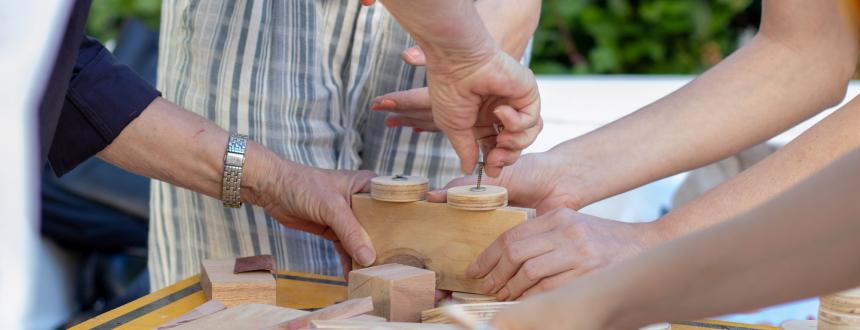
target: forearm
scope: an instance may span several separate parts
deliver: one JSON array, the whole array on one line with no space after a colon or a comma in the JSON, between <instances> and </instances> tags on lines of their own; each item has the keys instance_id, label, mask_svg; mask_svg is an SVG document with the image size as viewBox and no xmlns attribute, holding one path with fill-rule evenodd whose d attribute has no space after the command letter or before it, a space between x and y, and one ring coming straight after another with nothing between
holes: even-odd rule
<instances>
[{"instance_id":1,"label":"forearm","mask_svg":"<svg viewBox=\"0 0 860 330\"><path fill-rule=\"evenodd\" d=\"M860 192L860 151L856 150L785 193L755 209L714 228L671 242L611 268L578 284L578 287L591 287L610 296L608 319L613 328L631 328L659 321L681 321L745 310L835 291L859 285L860 259L856 258L856 251L860 251L860 204L855 200Z\"/></svg>"},{"instance_id":2,"label":"forearm","mask_svg":"<svg viewBox=\"0 0 860 330\"><path fill-rule=\"evenodd\" d=\"M738 215L751 209L778 195L860 146L860 132L857 128L860 124L860 99L855 99L814 126L774 154L696 199L674 210L663 217L658 222L668 236L675 237Z\"/></svg>"},{"instance_id":3,"label":"forearm","mask_svg":"<svg viewBox=\"0 0 860 330\"><path fill-rule=\"evenodd\" d=\"M802 20L808 30L782 29L782 21L791 21L797 15L778 12L786 8L773 8L786 3L766 2L763 29L752 41L719 64L682 88L628 116L588 134L558 146L552 152L566 158L570 173L576 173L582 179L583 203L587 204L667 176L704 165L726 157L765 140L791 127L842 99L856 56L856 43L852 34L843 27L834 3L821 6L806 6ZM781 21L775 22L773 16L778 14Z\"/></svg>"},{"instance_id":4,"label":"forearm","mask_svg":"<svg viewBox=\"0 0 860 330\"><path fill-rule=\"evenodd\" d=\"M161 98L156 98L138 118L131 122L109 146L97 155L103 159L129 171L196 191L217 199L221 198L223 170L223 160L229 133L205 119ZM248 141L241 185L242 201L256 203L269 181L264 174L280 173L274 168L287 165L270 151L252 141Z\"/></svg>"}]
</instances>

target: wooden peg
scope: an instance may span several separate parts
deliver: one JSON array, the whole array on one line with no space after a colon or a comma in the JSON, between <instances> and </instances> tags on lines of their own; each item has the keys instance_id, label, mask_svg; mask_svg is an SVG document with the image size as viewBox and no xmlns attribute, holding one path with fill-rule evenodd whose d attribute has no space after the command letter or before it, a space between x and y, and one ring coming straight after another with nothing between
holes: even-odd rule
<instances>
[{"instance_id":1,"label":"wooden peg","mask_svg":"<svg viewBox=\"0 0 860 330\"><path fill-rule=\"evenodd\" d=\"M413 202L423 200L428 189L428 179L417 176L393 175L395 176L382 176L371 179L371 195L375 200L390 202Z\"/></svg>"},{"instance_id":2,"label":"wooden peg","mask_svg":"<svg viewBox=\"0 0 860 330\"><path fill-rule=\"evenodd\" d=\"M351 271L349 275L349 284L348 291L349 299L364 297L373 297L373 315L381 316L393 322L420 322L421 311L435 307L435 288L436 276L434 272L424 269L397 264L386 264L363 269Z\"/></svg>"},{"instance_id":3,"label":"wooden peg","mask_svg":"<svg viewBox=\"0 0 860 330\"><path fill-rule=\"evenodd\" d=\"M508 201L506 188L498 186L488 185L483 185L479 188L472 186L461 186L449 188L447 192L447 204L452 207L464 210L475 211L480 211L493 210L507 206Z\"/></svg>"}]
</instances>

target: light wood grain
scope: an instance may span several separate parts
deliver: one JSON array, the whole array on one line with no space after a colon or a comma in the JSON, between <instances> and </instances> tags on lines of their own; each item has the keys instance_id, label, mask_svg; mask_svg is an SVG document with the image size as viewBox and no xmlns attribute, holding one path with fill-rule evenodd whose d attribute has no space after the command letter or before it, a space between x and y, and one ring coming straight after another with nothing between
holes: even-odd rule
<instances>
[{"instance_id":1,"label":"light wood grain","mask_svg":"<svg viewBox=\"0 0 860 330\"><path fill-rule=\"evenodd\" d=\"M495 302L493 303L485 303L463 304L456 305L466 314L475 320L483 322L491 320L497 312L517 303L518 302ZM453 322L445 312L445 306L423 311L421 317L423 323L438 323L451 324Z\"/></svg>"},{"instance_id":2,"label":"light wood grain","mask_svg":"<svg viewBox=\"0 0 860 330\"><path fill-rule=\"evenodd\" d=\"M386 264L368 268L355 270L349 273L349 283L348 294L350 299L365 297L373 297L373 315L384 317L389 321L398 322L420 322L421 311L435 307L435 273L429 270L397 264Z\"/></svg>"},{"instance_id":3,"label":"light wood grain","mask_svg":"<svg viewBox=\"0 0 860 330\"><path fill-rule=\"evenodd\" d=\"M258 271L233 274L235 259L225 259L215 260L209 259L201 262L201 284L207 299L215 299L220 301L229 308L244 303L257 303L275 305L277 291L275 278L267 271Z\"/></svg>"},{"instance_id":4,"label":"light wood grain","mask_svg":"<svg viewBox=\"0 0 860 330\"><path fill-rule=\"evenodd\" d=\"M172 328L176 330L208 330L231 329L263 329L274 326L280 323L308 314L308 312L287 308L263 304L249 303L251 304L242 304L204 317L188 323Z\"/></svg>"},{"instance_id":5,"label":"light wood grain","mask_svg":"<svg viewBox=\"0 0 860 330\"><path fill-rule=\"evenodd\" d=\"M371 196L377 200L391 202L411 202L423 200L428 189L428 179L417 176L382 176L371 179Z\"/></svg>"},{"instance_id":6,"label":"light wood grain","mask_svg":"<svg viewBox=\"0 0 860 330\"><path fill-rule=\"evenodd\" d=\"M508 202L507 190L503 187L488 185L483 185L479 190L474 186L460 186L447 189L447 204L452 207L464 210L477 211L482 211L493 210L507 206Z\"/></svg>"},{"instance_id":7,"label":"light wood grain","mask_svg":"<svg viewBox=\"0 0 860 330\"><path fill-rule=\"evenodd\" d=\"M370 297L353 299L333 305L324 308L277 325L271 328L271 330L299 330L308 328L312 320L340 320L355 317L372 311L374 306Z\"/></svg>"},{"instance_id":8,"label":"light wood grain","mask_svg":"<svg viewBox=\"0 0 860 330\"><path fill-rule=\"evenodd\" d=\"M416 323L394 322L381 323L375 322L356 321L348 320L339 320L335 321L312 321L311 325L311 329L348 330L457 330L460 329L452 325L442 324L428 324Z\"/></svg>"},{"instance_id":9,"label":"light wood grain","mask_svg":"<svg viewBox=\"0 0 860 330\"><path fill-rule=\"evenodd\" d=\"M474 293L480 293L480 280L465 277L465 270L471 262L503 232L525 221L530 213L526 209L504 208L492 211L477 212L454 209L443 203L431 203L422 201L410 203L389 203L377 201L366 194L359 194L352 197L352 208L358 220L367 232L377 253L376 264L397 263L429 269L436 273L436 285L438 289Z\"/></svg>"},{"instance_id":10,"label":"light wood grain","mask_svg":"<svg viewBox=\"0 0 860 330\"><path fill-rule=\"evenodd\" d=\"M493 296L461 292L451 292L451 299L454 303L459 304L484 303L491 302L497 302L498 300Z\"/></svg>"}]
</instances>

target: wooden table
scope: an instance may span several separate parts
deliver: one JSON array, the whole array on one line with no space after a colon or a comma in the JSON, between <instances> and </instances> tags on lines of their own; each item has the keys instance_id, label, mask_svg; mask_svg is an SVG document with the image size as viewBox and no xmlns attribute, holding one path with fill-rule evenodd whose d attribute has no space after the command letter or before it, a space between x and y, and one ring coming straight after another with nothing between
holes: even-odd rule
<instances>
[{"instance_id":1,"label":"wooden table","mask_svg":"<svg viewBox=\"0 0 860 330\"><path fill-rule=\"evenodd\" d=\"M91 319L70 329L153 329L187 312L206 301L197 275L188 278ZM276 275L277 283L277 302L278 306L309 310L321 308L346 299L346 282L341 278L313 274L290 272L280 272ZM779 330L775 327L712 321L695 321L672 325L673 330L715 329L734 330Z\"/></svg>"}]
</instances>

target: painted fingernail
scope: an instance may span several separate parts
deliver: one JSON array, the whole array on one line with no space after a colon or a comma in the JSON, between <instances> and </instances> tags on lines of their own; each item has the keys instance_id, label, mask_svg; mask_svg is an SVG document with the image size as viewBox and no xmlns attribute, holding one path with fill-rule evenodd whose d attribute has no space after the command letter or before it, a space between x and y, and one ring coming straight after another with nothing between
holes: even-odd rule
<instances>
[{"instance_id":1,"label":"painted fingernail","mask_svg":"<svg viewBox=\"0 0 860 330\"><path fill-rule=\"evenodd\" d=\"M398 121L393 119L387 119L389 120L385 120L385 125L390 128L394 128L398 126Z\"/></svg>"},{"instance_id":2,"label":"painted fingernail","mask_svg":"<svg viewBox=\"0 0 860 330\"><path fill-rule=\"evenodd\" d=\"M396 102L395 102L392 100L388 99L384 99L379 103L381 107L386 108L392 108L396 107Z\"/></svg>"},{"instance_id":3,"label":"painted fingernail","mask_svg":"<svg viewBox=\"0 0 860 330\"><path fill-rule=\"evenodd\" d=\"M376 102L373 102L370 107L373 110L381 110L381 106L380 103Z\"/></svg>"},{"instance_id":4,"label":"painted fingernail","mask_svg":"<svg viewBox=\"0 0 860 330\"><path fill-rule=\"evenodd\" d=\"M415 127L412 128L413 132L418 133L420 133L424 131L423 129Z\"/></svg>"},{"instance_id":5,"label":"painted fingernail","mask_svg":"<svg viewBox=\"0 0 860 330\"><path fill-rule=\"evenodd\" d=\"M375 253L370 249L366 247L362 247L358 252L356 257L357 257L359 263L364 266L370 266L374 261L375 257Z\"/></svg>"}]
</instances>

